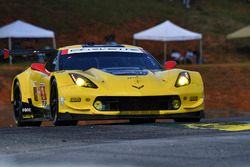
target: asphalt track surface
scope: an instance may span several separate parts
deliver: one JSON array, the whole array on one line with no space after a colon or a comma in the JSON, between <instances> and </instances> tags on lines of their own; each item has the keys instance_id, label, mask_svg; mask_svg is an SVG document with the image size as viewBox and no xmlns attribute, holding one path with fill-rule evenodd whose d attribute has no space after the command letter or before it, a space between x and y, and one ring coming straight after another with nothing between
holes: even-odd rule
<instances>
[{"instance_id":1,"label":"asphalt track surface","mask_svg":"<svg viewBox=\"0 0 250 167\"><path fill-rule=\"evenodd\" d=\"M209 166L246 167L250 166L250 127L250 118L236 118L233 119L203 120L201 124L189 125L191 124L177 124L170 122L134 125L128 124L96 125L84 125L73 127L55 127L21 128L4 128L0 129L0 167L9 167L58 166L109 167L141 167L190 166L194 167ZM229 129L222 128L226 125L230 125ZM214 124L217 124L216 128L212 128Z\"/></svg>"}]
</instances>

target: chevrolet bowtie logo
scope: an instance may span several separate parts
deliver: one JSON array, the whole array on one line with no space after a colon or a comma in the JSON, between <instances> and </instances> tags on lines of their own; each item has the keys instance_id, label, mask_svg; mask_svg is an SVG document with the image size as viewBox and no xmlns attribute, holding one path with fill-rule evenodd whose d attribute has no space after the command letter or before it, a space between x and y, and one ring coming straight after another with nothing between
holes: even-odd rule
<instances>
[{"instance_id":1,"label":"chevrolet bowtie logo","mask_svg":"<svg viewBox=\"0 0 250 167\"><path fill-rule=\"evenodd\" d=\"M132 87L133 87L140 90L141 89L145 86L144 85L138 86L132 85Z\"/></svg>"}]
</instances>

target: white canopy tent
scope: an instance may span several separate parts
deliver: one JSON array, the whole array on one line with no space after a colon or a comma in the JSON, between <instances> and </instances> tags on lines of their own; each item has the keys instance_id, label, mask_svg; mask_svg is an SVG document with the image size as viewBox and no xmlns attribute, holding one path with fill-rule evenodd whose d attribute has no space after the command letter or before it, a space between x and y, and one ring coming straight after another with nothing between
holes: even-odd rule
<instances>
[{"instance_id":1,"label":"white canopy tent","mask_svg":"<svg viewBox=\"0 0 250 167\"><path fill-rule=\"evenodd\" d=\"M196 33L185 29L174 24L170 21L167 20L167 21L148 29L140 32L133 35L134 40L134 44L136 44L136 40L143 40L160 41L164 42L164 63L167 59L167 43L170 42L181 41L196 40L200 40L200 60L202 60L202 34Z\"/></svg>"},{"instance_id":2,"label":"white canopy tent","mask_svg":"<svg viewBox=\"0 0 250 167\"><path fill-rule=\"evenodd\" d=\"M13 22L2 27L0 27L0 38L7 38L8 40L8 49L11 50L12 48L12 38L52 38L53 42L53 48L56 48L56 43L55 36L54 32L37 26L30 24L20 20L16 20L18 21Z\"/></svg>"},{"instance_id":3,"label":"white canopy tent","mask_svg":"<svg viewBox=\"0 0 250 167\"><path fill-rule=\"evenodd\" d=\"M227 39L233 39L246 38L250 38L250 25L247 26L236 31L232 33L227 35Z\"/></svg>"}]
</instances>

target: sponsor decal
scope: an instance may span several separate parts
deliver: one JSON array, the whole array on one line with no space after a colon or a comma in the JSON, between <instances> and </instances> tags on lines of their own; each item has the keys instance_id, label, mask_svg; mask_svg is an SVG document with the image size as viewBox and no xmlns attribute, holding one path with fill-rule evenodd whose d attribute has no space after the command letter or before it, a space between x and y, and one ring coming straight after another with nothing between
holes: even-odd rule
<instances>
[{"instance_id":1,"label":"sponsor decal","mask_svg":"<svg viewBox=\"0 0 250 167\"><path fill-rule=\"evenodd\" d=\"M24 114L26 115L22 115L23 119L33 119L35 117L31 114Z\"/></svg>"},{"instance_id":2,"label":"sponsor decal","mask_svg":"<svg viewBox=\"0 0 250 167\"><path fill-rule=\"evenodd\" d=\"M67 54L80 53L98 52L117 52L134 53L143 53L143 51L141 49L137 48L132 48L116 47L85 47L83 48L79 48L71 49L67 50ZM64 54L65 56L65 53Z\"/></svg>"},{"instance_id":3,"label":"sponsor decal","mask_svg":"<svg viewBox=\"0 0 250 167\"><path fill-rule=\"evenodd\" d=\"M139 77L137 76L131 76L126 79L129 79L138 80Z\"/></svg>"},{"instance_id":4,"label":"sponsor decal","mask_svg":"<svg viewBox=\"0 0 250 167\"><path fill-rule=\"evenodd\" d=\"M31 108L22 108L22 113L31 113Z\"/></svg>"},{"instance_id":5,"label":"sponsor decal","mask_svg":"<svg viewBox=\"0 0 250 167\"><path fill-rule=\"evenodd\" d=\"M198 101L198 96L191 96L190 99L190 101Z\"/></svg>"},{"instance_id":6,"label":"sponsor decal","mask_svg":"<svg viewBox=\"0 0 250 167\"><path fill-rule=\"evenodd\" d=\"M70 102L81 102L81 98L79 97L72 97L70 100Z\"/></svg>"},{"instance_id":7,"label":"sponsor decal","mask_svg":"<svg viewBox=\"0 0 250 167\"><path fill-rule=\"evenodd\" d=\"M33 85L34 99L36 101L38 101L38 95L37 82L35 81L34 80Z\"/></svg>"},{"instance_id":8,"label":"sponsor decal","mask_svg":"<svg viewBox=\"0 0 250 167\"><path fill-rule=\"evenodd\" d=\"M45 84L44 83L40 83L40 93L43 107L44 106L48 105L47 104L47 101L45 88Z\"/></svg>"}]
</instances>

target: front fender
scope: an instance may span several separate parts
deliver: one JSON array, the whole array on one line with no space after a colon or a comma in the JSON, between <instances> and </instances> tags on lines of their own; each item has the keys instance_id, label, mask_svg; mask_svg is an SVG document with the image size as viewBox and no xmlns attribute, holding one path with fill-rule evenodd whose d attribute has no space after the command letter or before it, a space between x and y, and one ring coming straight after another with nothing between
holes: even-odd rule
<instances>
[{"instance_id":1,"label":"front fender","mask_svg":"<svg viewBox=\"0 0 250 167\"><path fill-rule=\"evenodd\" d=\"M28 99L31 98L31 91L32 93L31 89L32 87L30 80L30 71L31 73L30 69L27 69L27 70L18 75L13 79L11 93L11 102L13 102L14 98L14 85L17 83L15 82L19 82L20 88L22 95L22 102L24 102L28 103Z\"/></svg>"}]
</instances>

